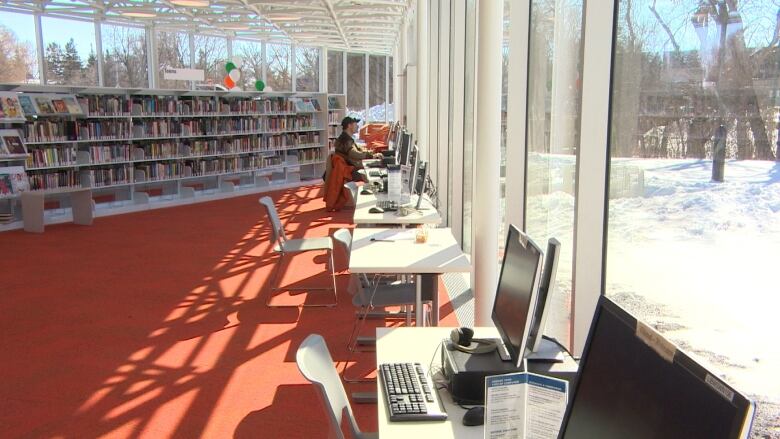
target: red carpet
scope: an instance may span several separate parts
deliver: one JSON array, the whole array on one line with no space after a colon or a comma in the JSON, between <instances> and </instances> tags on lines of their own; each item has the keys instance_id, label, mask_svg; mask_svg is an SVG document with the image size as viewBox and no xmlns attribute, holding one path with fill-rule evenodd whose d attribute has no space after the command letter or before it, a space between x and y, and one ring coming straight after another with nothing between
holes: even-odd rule
<instances>
[{"instance_id":1,"label":"red carpet","mask_svg":"<svg viewBox=\"0 0 780 439\"><path fill-rule=\"evenodd\" d=\"M19 231L0 234L0 247L4 252L0 290L1 334L0 435L4 438L178 437L187 438L327 438L325 413L313 388L300 376L295 364L295 349L312 331L324 335L340 370L347 356L346 342L354 319L345 275L339 276L339 307L267 309L268 281L276 257L270 253L268 222L256 194L227 200L96 219L94 226L51 225L42 236ZM317 186L271 193L290 237L323 236L341 227L350 227L351 212L326 213ZM325 257L300 255L288 265L282 282L325 283ZM363 431L376 430L376 406L352 404ZM455 325L456 318L441 289L443 324ZM357 356L360 370L373 368L374 356L367 352ZM307 302L325 298L328 293L312 292L304 297ZM348 391L373 389L373 385L347 385ZM280 296L279 300L300 301L301 296Z\"/></svg>"}]
</instances>

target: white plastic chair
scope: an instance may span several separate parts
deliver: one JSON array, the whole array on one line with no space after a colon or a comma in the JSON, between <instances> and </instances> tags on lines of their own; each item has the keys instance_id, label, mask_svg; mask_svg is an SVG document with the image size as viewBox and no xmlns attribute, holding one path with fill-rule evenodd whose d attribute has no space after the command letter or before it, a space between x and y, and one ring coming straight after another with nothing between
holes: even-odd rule
<instances>
[{"instance_id":1,"label":"white plastic chair","mask_svg":"<svg viewBox=\"0 0 780 439\"><path fill-rule=\"evenodd\" d=\"M349 200L346 206L356 206L357 198L359 189L358 185L354 182L348 182L344 184L344 187L348 189L349 195Z\"/></svg>"},{"instance_id":2,"label":"white plastic chair","mask_svg":"<svg viewBox=\"0 0 780 439\"><path fill-rule=\"evenodd\" d=\"M353 437L357 439L373 439L378 438L378 434L361 432L357 423L346 393L326 344L322 336L318 334L310 334L300 345L296 354L296 363L301 374L316 387L327 412L329 420L331 434L339 439L345 439L342 430L342 421L346 416Z\"/></svg>"},{"instance_id":3,"label":"white plastic chair","mask_svg":"<svg viewBox=\"0 0 780 439\"><path fill-rule=\"evenodd\" d=\"M312 291L333 290L333 302L325 304L300 305L304 307L337 306L337 292L334 261L333 256L333 242L331 237L292 239L287 239L284 229L272 200L268 197L261 197L258 202L265 208L271 223L272 235L272 240L275 244L273 250L279 254L271 282L271 291L279 290L278 283L278 278L285 255L295 253L301 253L311 251L326 251L328 255L328 261L332 279L332 287L321 288L301 287L291 288L287 287L283 289L290 291ZM265 303L270 307L298 307L298 305L271 305L271 295Z\"/></svg>"}]
</instances>

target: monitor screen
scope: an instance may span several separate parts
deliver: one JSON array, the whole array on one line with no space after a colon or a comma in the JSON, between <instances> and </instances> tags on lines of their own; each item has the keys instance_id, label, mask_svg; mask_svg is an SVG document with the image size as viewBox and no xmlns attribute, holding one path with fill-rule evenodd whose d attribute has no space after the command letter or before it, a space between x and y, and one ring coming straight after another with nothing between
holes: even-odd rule
<instances>
[{"instance_id":1,"label":"monitor screen","mask_svg":"<svg viewBox=\"0 0 780 439\"><path fill-rule=\"evenodd\" d=\"M529 343L528 350L532 352L536 352L540 346L551 304L555 283L557 268L560 252L561 244L556 238L550 238L546 249L543 268L539 285L539 289L533 319L529 333Z\"/></svg>"},{"instance_id":2,"label":"monitor screen","mask_svg":"<svg viewBox=\"0 0 780 439\"><path fill-rule=\"evenodd\" d=\"M411 134L404 132L402 136L401 146L398 149L397 164L406 164L408 157L408 152L411 141Z\"/></svg>"},{"instance_id":3,"label":"monitor screen","mask_svg":"<svg viewBox=\"0 0 780 439\"><path fill-rule=\"evenodd\" d=\"M410 159L411 173L411 177L409 181L409 191L410 195L414 195L415 192L416 182L418 174L418 170L419 156L416 145L413 145L410 153L411 161Z\"/></svg>"},{"instance_id":4,"label":"monitor screen","mask_svg":"<svg viewBox=\"0 0 780 439\"><path fill-rule=\"evenodd\" d=\"M524 356L531 322L533 319L529 317L535 305L541 269L541 251L526 235L518 230L514 225L510 225L492 313L492 319L514 363L519 367Z\"/></svg>"},{"instance_id":5,"label":"monitor screen","mask_svg":"<svg viewBox=\"0 0 780 439\"><path fill-rule=\"evenodd\" d=\"M739 438L746 436L752 417L752 404L744 397L682 352L649 327L641 323L608 299L601 297L580 364L578 375L559 436L566 439L589 438L612 439L632 438L699 439Z\"/></svg>"}]
</instances>

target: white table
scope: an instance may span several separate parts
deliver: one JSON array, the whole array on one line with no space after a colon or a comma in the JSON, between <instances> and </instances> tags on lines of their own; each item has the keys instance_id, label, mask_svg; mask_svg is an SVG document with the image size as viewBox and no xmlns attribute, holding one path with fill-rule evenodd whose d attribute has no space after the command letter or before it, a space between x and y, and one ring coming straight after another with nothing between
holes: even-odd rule
<instances>
[{"instance_id":1,"label":"white table","mask_svg":"<svg viewBox=\"0 0 780 439\"><path fill-rule=\"evenodd\" d=\"M376 360L377 364L399 362L417 362L434 372L440 367L440 352L436 352L442 340L448 337L452 328L430 328L403 327L399 328L377 328ZM455 404L446 389L438 391L438 396L448 417L447 421L429 422L390 422L380 379L377 379L377 390L378 430L380 439L395 438L435 438L439 439L454 438L483 438L483 426L466 427L462 423L462 418L466 410ZM493 328L475 328L475 336L482 338L498 338L498 332Z\"/></svg>"},{"instance_id":2,"label":"white table","mask_svg":"<svg viewBox=\"0 0 780 439\"><path fill-rule=\"evenodd\" d=\"M421 210L413 212L405 216L400 216L398 212L369 213L369 210L376 206L377 201L388 199L388 195L383 193L377 194L361 194L362 189L358 193L353 218L353 224L391 224L400 225L429 224L438 225L443 221L438 211L428 199L424 196L421 205ZM416 206L419 195L413 195L408 206Z\"/></svg>"},{"instance_id":3,"label":"white table","mask_svg":"<svg viewBox=\"0 0 780 439\"><path fill-rule=\"evenodd\" d=\"M416 274L416 326L424 326L422 302L422 275L462 272L471 272L471 263L461 249L449 228L429 229L427 243L416 243L414 237L415 229L354 228L349 267L351 273L382 274ZM438 324L438 294L433 294L433 324ZM386 241L374 241L378 239Z\"/></svg>"}]
</instances>

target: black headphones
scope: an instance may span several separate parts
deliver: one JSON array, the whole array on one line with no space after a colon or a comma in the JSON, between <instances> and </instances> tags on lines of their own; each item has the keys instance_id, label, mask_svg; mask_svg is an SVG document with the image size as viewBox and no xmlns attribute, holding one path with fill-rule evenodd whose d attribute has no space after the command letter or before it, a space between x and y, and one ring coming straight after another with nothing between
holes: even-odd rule
<instances>
[{"instance_id":1,"label":"black headphones","mask_svg":"<svg viewBox=\"0 0 780 439\"><path fill-rule=\"evenodd\" d=\"M475 354L484 354L489 353L495 350L497 346L494 341L487 339L475 339L473 329L466 327L460 327L462 328L453 329L450 334L450 338L452 342L451 347L464 353Z\"/></svg>"}]
</instances>

